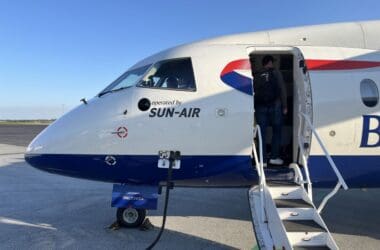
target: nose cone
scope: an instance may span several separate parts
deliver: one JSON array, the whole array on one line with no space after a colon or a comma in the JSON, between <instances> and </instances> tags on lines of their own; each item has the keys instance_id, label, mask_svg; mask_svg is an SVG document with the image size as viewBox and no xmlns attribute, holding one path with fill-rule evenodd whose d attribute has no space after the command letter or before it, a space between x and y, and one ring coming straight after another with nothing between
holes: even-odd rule
<instances>
[{"instance_id":1,"label":"nose cone","mask_svg":"<svg viewBox=\"0 0 380 250\"><path fill-rule=\"evenodd\" d=\"M46 128L39 134L34 138L27 148L26 152L26 156L35 155L58 154L68 154L77 152L78 148L77 138L82 138L91 131L91 127L84 125L89 123L93 123L94 117L89 117L86 111L83 106L80 106L66 114L51 124Z\"/></svg>"},{"instance_id":2,"label":"nose cone","mask_svg":"<svg viewBox=\"0 0 380 250\"><path fill-rule=\"evenodd\" d=\"M120 142L115 141L114 129L121 123L125 123L126 118L122 111L129 107L130 98L130 93L123 93L121 92L99 98L94 98L88 101L88 104L83 104L64 115L46 128L31 142L26 151L25 158L26 162L36 168L53 173L82 178L98 180L104 180L104 178L108 178L109 166L105 160L106 155L117 155L122 152L115 150Z\"/></svg>"},{"instance_id":3,"label":"nose cone","mask_svg":"<svg viewBox=\"0 0 380 250\"><path fill-rule=\"evenodd\" d=\"M51 124L35 137L26 149L25 158L26 162L36 168L50 172L62 172L66 170L58 163L62 159L64 155L77 154L79 150L77 140L79 139L89 132L90 128L83 126L83 122L87 120L91 123L91 120L86 113L85 106L79 106L63 116Z\"/></svg>"},{"instance_id":4,"label":"nose cone","mask_svg":"<svg viewBox=\"0 0 380 250\"><path fill-rule=\"evenodd\" d=\"M101 152L105 152L110 143L108 139L117 125L121 120L125 122L126 118L123 112L129 105L130 95L127 93L113 93L113 94L99 98L96 97L88 101L88 104L82 104L64 115L50 125L44 130L31 142L26 151L26 155L67 154L92 154Z\"/></svg>"},{"instance_id":5,"label":"nose cone","mask_svg":"<svg viewBox=\"0 0 380 250\"><path fill-rule=\"evenodd\" d=\"M83 104L67 113L43 130L30 144L27 148L25 156L25 160L31 165L37 168L49 171L53 169L55 172L62 171L66 171L70 166L57 168L61 160L80 155L95 155L108 153L108 152L115 140L110 140L115 124L125 119L123 112L128 106L125 102L126 98L120 94L116 94L90 100L87 105Z\"/></svg>"}]
</instances>

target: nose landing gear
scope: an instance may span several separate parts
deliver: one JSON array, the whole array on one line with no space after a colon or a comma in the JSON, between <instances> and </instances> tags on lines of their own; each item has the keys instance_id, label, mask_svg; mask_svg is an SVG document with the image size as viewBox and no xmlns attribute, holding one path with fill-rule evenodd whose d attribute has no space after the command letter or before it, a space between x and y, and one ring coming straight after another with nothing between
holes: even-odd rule
<instances>
[{"instance_id":1,"label":"nose landing gear","mask_svg":"<svg viewBox=\"0 0 380 250\"><path fill-rule=\"evenodd\" d=\"M119 224L125 227L132 228L138 227L142 224L145 219L146 215L146 209L138 209L130 207L126 208L118 208L116 213L117 221Z\"/></svg>"}]
</instances>

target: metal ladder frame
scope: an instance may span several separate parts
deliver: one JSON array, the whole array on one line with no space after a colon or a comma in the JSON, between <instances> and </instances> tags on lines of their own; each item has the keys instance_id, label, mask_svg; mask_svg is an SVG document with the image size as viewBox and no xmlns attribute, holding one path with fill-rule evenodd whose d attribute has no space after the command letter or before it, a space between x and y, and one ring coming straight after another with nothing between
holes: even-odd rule
<instances>
[{"instance_id":1,"label":"metal ladder frame","mask_svg":"<svg viewBox=\"0 0 380 250\"><path fill-rule=\"evenodd\" d=\"M301 176L300 181L302 185L307 184L307 193L311 201L313 200L312 187L312 182L310 176L304 145L301 135L302 121L304 121L304 125L310 128L312 132L323 151L327 159L335 173L338 179L338 181L334 189L328 194L324 197L317 210L320 214L327 203L339 190L342 186L345 190L349 189L347 185L330 154L323 143L319 135L315 129L307 115L299 111L300 123L298 134L298 142L302 159L303 166L305 170L305 175L306 179L304 182L302 175ZM261 215L260 217L262 223L266 221L265 209L264 204L265 197L266 179L264 171L263 158L263 153L262 146L263 148L261 129L259 125L255 125L253 136L258 139L259 149L259 157L254 141L253 144L253 153L255 162L255 166L259 177L259 182L261 205ZM299 169L295 169L296 175L300 175Z\"/></svg>"},{"instance_id":2,"label":"metal ladder frame","mask_svg":"<svg viewBox=\"0 0 380 250\"><path fill-rule=\"evenodd\" d=\"M306 153L304 149L304 143L302 143L301 130L302 120L304 125L310 128L312 132L324 153L324 154L335 173L338 179L338 181L334 189L328 194L324 197L317 210L320 214L327 203L329 199L333 197L339 190L342 186L345 190L349 189L345 181L337 167L335 163L327 149L323 143L318 133L312 124L309 118L305 113L299 112L300 124L298 134L298 141L303 163L304 168L308 186L308 190L307 191L310 198L312 201L312 183L310 179L309 170L306 158Z\"/></svg>"}]
</instances>

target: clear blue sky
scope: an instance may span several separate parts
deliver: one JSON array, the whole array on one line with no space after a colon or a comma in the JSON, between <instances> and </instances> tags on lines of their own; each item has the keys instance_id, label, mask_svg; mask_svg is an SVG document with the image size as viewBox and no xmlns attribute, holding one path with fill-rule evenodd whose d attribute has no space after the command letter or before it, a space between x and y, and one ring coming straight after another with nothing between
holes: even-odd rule
<instances>
[{"instance_id":1,"label":"clear blue sky","mask_svg":"<svg viewBox=\"0 0 380 250\"><path fill-rule=\"evenodd\" d=\"M213 0L182 0L96 1L67 0L63 1L54 0L38 1L0 0L0 119L54 118L78 104L82 97L91 98L129 67L139 60L151 54L175 45L205 38L227 34L293 26L345 21L380 19L380 0L359 1L355 0L279 1Z\"/></svg>"}]
</instances>

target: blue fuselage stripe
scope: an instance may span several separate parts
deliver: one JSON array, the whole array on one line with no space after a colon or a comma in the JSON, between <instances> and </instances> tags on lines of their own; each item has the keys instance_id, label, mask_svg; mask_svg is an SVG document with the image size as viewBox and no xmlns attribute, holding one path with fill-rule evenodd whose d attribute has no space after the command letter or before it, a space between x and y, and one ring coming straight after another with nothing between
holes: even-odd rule
<instances>
[{"instance_id":1,"label":"blue fuselage stripe","mask_svg":"<svg viewBox=\"0 0 380 250\"><path fill-rule=\"evenodd\" d=\"M332 156L333 159L336 165L349 187L380 187L380 156ZM309 167L313 182L316 186L327 187L331 187L337 183L337 178L333 170L327 160L325 156L309 156Z\"/></svg>"},{"instance_id":2,"label":"blue fuselage stripe","mask_svg":"<svg viewBox=\"0 0 380 250\"><path fill-rule=\"evenodd\" d=\"M157 167L158 156L154 155L114 155L116 161L116 165L108 165L105 161L106 155L60 155L56 154L36 155L27 155L24 157L29 164L39 169L53 173L87 179L116 183L128 183L133 184L156 185L160 182L166 180L167 170L163 169ZM252 166L251 156L214 156L182 156L180 170L174 170L173 179L182 185L195 186L247 186L257 183L258 177L256 172ZM347 183L351 187L380 187L380 156L332 156ZM327 160L324 156L309 156L309 166L313 185L317 187L331 187L335 185L337 179ZM275 178L276 175L283 175L288 173L278 172L268 169L268 174Z\"/></svg>"}]
</instances>

